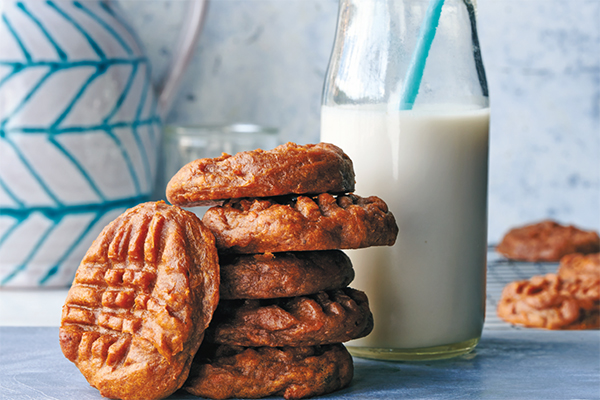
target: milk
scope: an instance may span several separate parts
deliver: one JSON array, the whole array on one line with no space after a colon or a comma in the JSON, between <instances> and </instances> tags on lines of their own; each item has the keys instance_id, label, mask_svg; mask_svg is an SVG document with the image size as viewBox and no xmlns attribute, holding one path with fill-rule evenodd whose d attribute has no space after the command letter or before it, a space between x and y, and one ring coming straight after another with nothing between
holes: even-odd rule
<instances>
[{"instance_id":1,"label":"milk","mask_svg":"<svg viewBox=\"0 0 600 400\"><path fill-rule=\"evenodd\" d=\"M391 349L416 349L453 344L479 338L483 326L485 307L485 296L488 147L489 108L437 106L409 111L386 110L385 106L362 106L322 107L321 140L339 145L353 160L356 176L356 194L363 196L375 195L385 200L396 219L399 227L399 234L394 247L378 247L348 251L356 271L356 278L352 286L365 292L368 296L375 323L374 331L365 338L349 342L349 346Z\"/></svg>"}]
</instances>

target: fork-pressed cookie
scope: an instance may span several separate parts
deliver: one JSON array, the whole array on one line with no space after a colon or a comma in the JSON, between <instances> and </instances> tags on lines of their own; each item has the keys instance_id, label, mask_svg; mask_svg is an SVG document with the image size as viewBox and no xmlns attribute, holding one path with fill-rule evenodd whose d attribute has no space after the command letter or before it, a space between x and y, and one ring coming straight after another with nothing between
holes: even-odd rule
<instances>
[{"instance_id":1,"label":"fork-pressed cookie","mask_svg":"<svg viewBox=\"0 0 600 400\"><path fill-rule=\"evenodd\" d=\"M225 253L240 253L249 254L271 252L300 251L342 249L354 249L375 246L393 245L399 231L394 217L383 200L375 196L364 198L353 194L336 196L324 193L313 198L305 196L258 199L245 199L237 201L228 201L221 206L212 207L204 213L203 222L215 235L218 250Z\"/></svg>"},{"instance_id":2,"label":"fork-pressed cookie","mask_svg":"<svg viewBox=\"0 0 600 400\"><path fill-rule=\"evenodd\" d=\"M235 346L203 344L196 357L184 389L197 396L215 399L238 398L260 398L279 395L287 399L299 399L329 393L347 386L353 377L353 362L351 356L342 344L305 347L285 347L281 348L267 347L250 348Z\"/></svg>"},{"instance_id":3,"label":"fork-pressed cookie","mask_svg":"<svg viewBox=\"0 0 600 400\"><path fill-rule=\"evenodd\" d=\"M125 399L157 399L166 397L182 386L188 374L191 362L199 346L219 300L219 265L213 236L194 214L161 202L142 204L126 211L105 228L89 249L79 267L63 308L60 332L60 345L65 356L76 365L90 384L98 389L103 397Z\"/></svg>"},{"instance_id":4,"label":"fork-pressed cookie","mask_svg":"<svg viewBox=\"0 0 600 400\"><path fill-rule=\"evenodd\" d=\"M223 154L221 157L200 159L190 162L179 170L168 183L166 192L168 200L173 204L185 207L216 204L223 200L250 197L267 197L291 194L345 193L354 191L355 179L352 161L338 146L327 143L300 145L290 142L267 151L259 149L241 152L234 155Z\"/></svg>"}]
</instances>

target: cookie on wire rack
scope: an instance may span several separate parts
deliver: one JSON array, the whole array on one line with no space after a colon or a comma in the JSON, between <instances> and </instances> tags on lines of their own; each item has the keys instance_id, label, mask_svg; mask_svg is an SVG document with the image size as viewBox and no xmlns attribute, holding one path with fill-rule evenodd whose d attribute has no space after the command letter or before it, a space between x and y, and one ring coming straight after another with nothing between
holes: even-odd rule
<instances>
[{"instance_id":1,"label":"cookie on wire rack","mask_svg":"<svg viewBox=\"0 0 600 400\"><path fill-rule=\"evenodd\" d=\"M598 285L592 283L588 280L572 279L562 279L558 274L547 274L543 276L535 276L527 280L516 281L509 284L505 287L497 307L497 315L507 322L517 325L534 328L576 330L600 328L600 295Z\"/></svg>"},{"instance_id":2,"label":"cookie on wire rack","mask_svg":"<svg viewBox=\"0 0 600 400\"><path fill-rule=\"evenodd\" d=\"M565 255L572 253L594 253L600 251L600 238L597 232L583 230L573 226L566 226L550 220L546 220L538 223L511 229L503 238L496 249L499 253L512 260L535 262L557 262Z\"/></svg>"}]
</instances>

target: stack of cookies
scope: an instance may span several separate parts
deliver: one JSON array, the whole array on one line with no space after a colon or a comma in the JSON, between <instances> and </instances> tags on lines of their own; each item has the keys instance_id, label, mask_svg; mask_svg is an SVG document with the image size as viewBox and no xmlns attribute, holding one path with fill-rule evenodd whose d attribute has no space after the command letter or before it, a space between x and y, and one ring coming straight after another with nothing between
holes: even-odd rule
<instances>
[{"instance_id":1,"label":"stack of cookies","mask_svg":"<svg viewBox=\"0 0 600 400\"><path fill-rule=\"evenodd\" d=\"M346 386L353 377L352 358L341 343L367 335L372 330L373 320L365 294L348 286L355 274L349 259L341 250L393 244L399 230L384 201L376 197L363 198L350 193L354 191L354 173L351 160L336 146L324 143L302 146L289 143L268 151L256 150L218 158L197 160L183 167L168 183L167 198L176 206L216 205L204 213L203 224L215 235L220 267L220 300L184 388L194 395L218 399L238 397L253 398L282 395L286 398L302 398L330 392Z\"/></svg>"},{"instance_id":2,"label":"stack of cookies","mask_svg":"<svg viewBox=\"0 0 600 400\"><path fill-rule=\"evenodd\" d=\"M353 377L352 359L341 342L368 335L374 324L365 293L346 287L355 276L349 259L340 249L394 244L398 229L383 200L353 195L354 175L351 161L339 148L326 144L301 146L286 144L270 151L257 150L188 164L169 182L168 195L175 207L162 202L144 203L130 209L106 226L87 252L78 269L63 308L60 331L60 345L65 356L77 366L88 382L105 397L126 400L160 400L183 387L193 394L218 399L237 397L256 398L279 394L289 398L302 398L330 392L346 386ZM203 220L179 206L219 204L206 212Z\"/></svg>"}]
</instances>

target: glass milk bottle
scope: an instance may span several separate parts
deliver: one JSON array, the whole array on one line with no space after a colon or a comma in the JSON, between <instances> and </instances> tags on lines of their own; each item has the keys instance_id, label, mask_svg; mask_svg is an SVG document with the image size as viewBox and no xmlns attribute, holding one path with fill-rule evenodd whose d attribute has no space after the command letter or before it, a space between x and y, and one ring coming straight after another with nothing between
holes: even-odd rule
<instances>
[{"instance_id":1,"label":"glass milk bottle","mask_svg":"<svg viewBox=\"0 0 600 400\"><path fill-rule=\"evenodd\" d=\"M337 31L322 98L321 140L339 145L353 159L356 175L356 194L363 196L375 195L384 199L397 219L399 234L395 245L348 251L357 273L352 286L367 292L376 326L369 336L346 344L353 355L367 358L401 360L421 360L453 357L471 351L479 341L484 323L487 232L487 196L489 109L487 85L477 37L474 0L340 0Z\"/></svg>"}]
</instances>

